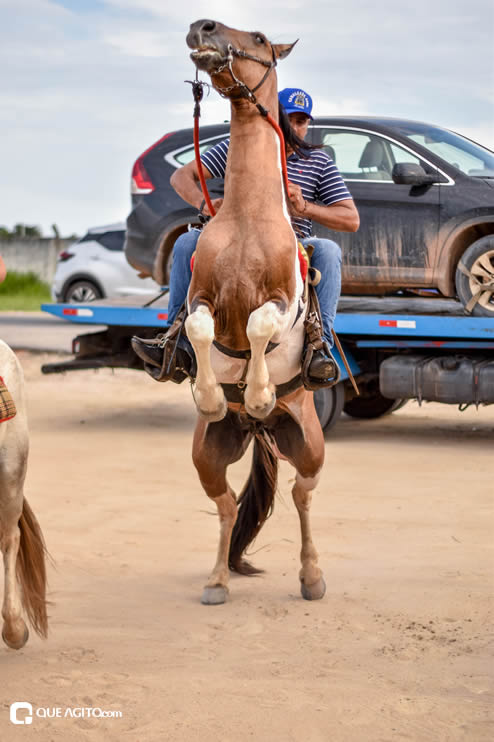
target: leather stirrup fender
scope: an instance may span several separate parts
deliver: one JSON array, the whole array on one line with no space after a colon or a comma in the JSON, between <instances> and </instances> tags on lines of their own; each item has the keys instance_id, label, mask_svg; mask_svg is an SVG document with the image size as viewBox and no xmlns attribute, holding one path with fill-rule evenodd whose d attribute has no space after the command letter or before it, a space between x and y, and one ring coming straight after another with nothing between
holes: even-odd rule
<instances>
[{"instance_id":1,"label":"leather stirrup fender","mask_svg":"<svg viewBox=\"0 0 494 742\"><path fill-rule=\"evenodd\" d=\"M146 363L144 368L152 378L161 382L171 381L178 384L182 383L187 377L195 378L196 372L196 364L194 352L186 336L183 332L187 311L186 303L184 303L172 325L159 341L159 347L163 349L163 353L161 369Z\"/></svg>"}]
</instances>

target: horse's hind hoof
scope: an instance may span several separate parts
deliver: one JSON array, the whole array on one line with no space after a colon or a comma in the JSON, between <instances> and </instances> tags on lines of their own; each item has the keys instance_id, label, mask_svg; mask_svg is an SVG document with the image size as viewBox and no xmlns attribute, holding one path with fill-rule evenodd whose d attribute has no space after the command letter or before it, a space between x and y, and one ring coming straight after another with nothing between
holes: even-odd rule
<instances>
[{"instance_id":1,"label":"horse's hind hoof","mask_svg":"<svg viewBox=\"0 0 494 742\"><path fill-rule=\"evenodd\" d=\"M216 586L212 587L206 586L201 597L201 603L205 605L216 605L225 603L228 597L228 589L222 586Z\"/></svg>"},{"instance_id":2,"label":"horse's hind hoof","mask_svg":"<svg viewBox=\"0 0 494 742\"><path fill-rule=\"evenodd\" d=\"M302 582L301 583L301 591L302 597L306 600L318 600L322 598L325 594L326 590L326 585L322 575L317 582L309 586Z\"/></svg>"},{"instance_id":3,"label":"horse's hind hoof","mask_svg":"<svg viewBox=\"0 0 494 742\"><path fill-rule=\"evenodd\" d=\"M2 638L7 646L13 649L18 650L25 646L28 640L29 636L29 632L27 627L24 623L24 630L22 634L20 639L15 639L15 634L9 634L6 630L4 625L2 632Z\"/></svg>"}]
</instances>

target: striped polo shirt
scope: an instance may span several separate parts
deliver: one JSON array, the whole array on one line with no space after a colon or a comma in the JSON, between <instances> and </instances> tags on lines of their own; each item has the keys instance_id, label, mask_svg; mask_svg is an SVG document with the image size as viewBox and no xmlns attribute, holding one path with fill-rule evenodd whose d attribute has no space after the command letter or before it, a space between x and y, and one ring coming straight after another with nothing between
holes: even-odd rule
<instances>
[{"instance_id":1,"label":"striped polo shirt","mask_svg":"<svg viewBox=\"0 0 494 742\"><path fill-rule=\"evenodd\" d=\"M320 202L325 205L330 205L352 197L332 159L322 150L307 150L308 160L293 153L287 158L287 171L289 181L300 186L304 199L308 202ZM226 169L229 139L225 139L208 150L201 155L201 161L214 177L224 178ZM310 237L312 230L312 220L304 218L293 217L291 221L295 232L304 237Z\"/></svg>"}]
</instances>

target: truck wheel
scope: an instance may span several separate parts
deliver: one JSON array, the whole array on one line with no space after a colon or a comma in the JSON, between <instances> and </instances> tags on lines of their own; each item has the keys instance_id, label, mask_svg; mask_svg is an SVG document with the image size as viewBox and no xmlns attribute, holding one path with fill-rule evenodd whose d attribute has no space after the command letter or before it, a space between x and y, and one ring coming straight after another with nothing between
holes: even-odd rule
<instances>
[{"instance_id":1,"label":"truck wheel","mask_svg":"<svg viewBox=\"0 0 494 742\"><path fill-rule=\"evenodd\" d=\"M95 284L88 280L79 280L69 286L64 295L63 301L67 303L84 303L93 301L102 298L103 295L99 288Z\"/></svg>"},{"instance_id":2,"label":"truck wheel","mask_svg":"<svg viewBox=\"0 0 494 742\"><path fill-rule=\"evenodd\" d=\"M455 277L457 293L467 312L477 316L483 316L494 317L494 235L488 235L476 241L466 250L461 258L457 268Z\"/></svg>"},{"instance_id":3,"label":"truck wheel","mask_svg":"<svg viewBox=\"0 0 494 742\"><path fill-rule=\"evenodd\" d=\"M314 401L316 410L322 429L326 431L333 427L336 423L340 416L344 406L345 395L343 383L341 382L332 387L321 389L314 392Z\"/></svg>"},{"instance_id":4,"label":"truck wheel","mask_svg":"<svg viewBox=\"0 0 494 742\"><path fill-rule=\"evenodd\" d=\"M376 392L370 396L356 397L345 403L343 409L345 413L352 417L363 419L373 419L390 413L402 407L409 400L405 399L387 399L378 392Z\"/></svg>"}]
</instances>

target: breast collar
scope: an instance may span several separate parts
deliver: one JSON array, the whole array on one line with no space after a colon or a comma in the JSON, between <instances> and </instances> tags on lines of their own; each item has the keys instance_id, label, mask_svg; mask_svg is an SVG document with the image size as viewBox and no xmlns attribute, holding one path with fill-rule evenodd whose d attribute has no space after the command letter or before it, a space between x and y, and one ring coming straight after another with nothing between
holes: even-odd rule
<instances>
[{"instance_id":1,"label":"breast collar","mask_svg":"<svg viewBox=\"0 0 494 742\"><path fill-rule=\"evenodd\" d=\"M223 354L230 357L240 359L250 360L251 356L251 349L241 350L235 350L223 345L216 340L213 340L213 345ZM296 316L292 324L291 329L295 326L306 306L300 298L298 305ZM265 351L265 355L276 349L281 344L269 342Z\"/></svg>"}]
</instances>

